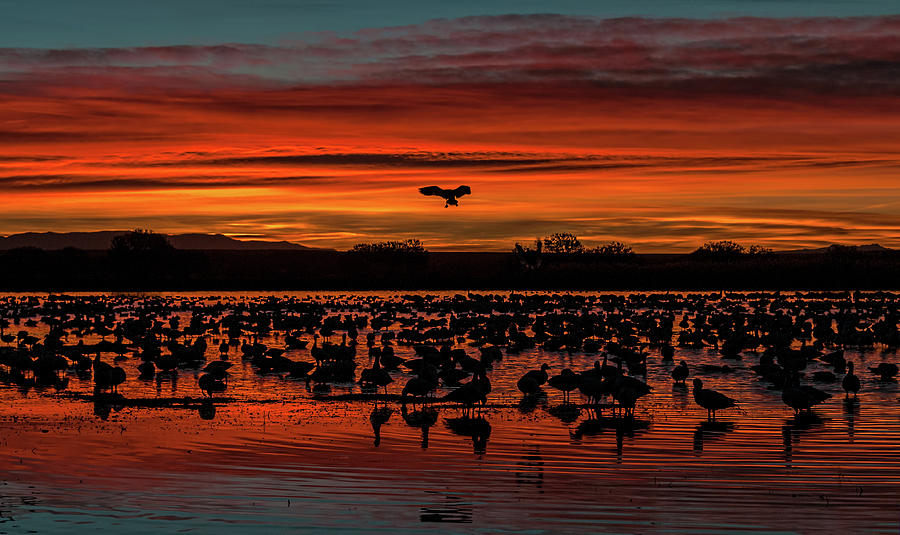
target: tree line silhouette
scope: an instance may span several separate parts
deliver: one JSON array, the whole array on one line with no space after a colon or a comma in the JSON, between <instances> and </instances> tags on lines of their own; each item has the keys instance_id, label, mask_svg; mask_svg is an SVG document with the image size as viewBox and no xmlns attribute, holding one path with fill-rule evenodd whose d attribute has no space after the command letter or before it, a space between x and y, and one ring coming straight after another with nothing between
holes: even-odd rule
<instances>
[{"instance_id":1,"label":"tree line silhouette","mask_svg":"<svg viewBox=\"0 0 900 535\"><path fill-rule=\"evenodd\" d=\"M634 258L636 254L631 246L619 241L611 241L592 248L587 248L575 234L566 232L552 234L543 238L536 238L534 248L516 243L513 251L524 265L536 269L536 257L545 254L557 257L568 257L577 259L626 261ZM722 260L732 260L744 257L768 255L775 253L772 249L756 244L745 246L730 240L707 241L690 254L699 259Z\"/></svg>"},{"instance_id":2,"label":"tree line silhouette","mask_svg":"<svg viewBox=\"0 0 900 535\"><path fill-rule=\"evenodd\" d=\"M900 251L839 246L811 253L776 253L758 246L745 246L729 241L707 242L689 254L639 254L623 242L610 242L587 248L575 234L560 233L537 239L533 244L518 244L508 252L430 252L419 239L361 243L345 251L323 250L257 250L253 251L176 249L163 235L139 229L114 238L107 251L74 249L44 250L31 247L0 251L0 290L66 291L85 290L136 290L445 289L463 290L544 289L626 290L809 289L898 289L896 274L900 266Z\"/></svg>"},{"instance_id":3,"label":"tree line silhouette","mask_svg":"<svg viewBox=\"0 0 900 535\"><path fill-rule=\"evenodd\" d=\"M391 258L411 258L422 257L428 253L420 240L411 238L403 241L388 241L369 243L360 243L353 246L348 252L353 255L374 257Z\"/></svg>"}]
</instances>

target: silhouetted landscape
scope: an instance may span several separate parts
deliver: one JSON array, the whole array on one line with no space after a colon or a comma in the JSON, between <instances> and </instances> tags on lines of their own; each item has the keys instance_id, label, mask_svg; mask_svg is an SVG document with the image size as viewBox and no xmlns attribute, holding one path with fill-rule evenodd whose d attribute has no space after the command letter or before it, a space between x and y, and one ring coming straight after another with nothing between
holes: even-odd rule
<instances>
[{"instance_id":1,"label":"silhouetted landscape","mask_svg":"<svg viewBox=\"0 0 900 535\"><path fill-rule=\"evenodd\" d=\"M842 248L780 252L755 256L708 258L690 254L635 254L621 259L588 254L545 253L538 268L526 265L512 252L425 252L415 255L398 254L386 255L315 249L265 249L262 242L250 243L245 250L176 248L134 258L120 258L110 254L108 246L89 251L68 246L53 250L25 247L0 251L0 288L7 290L118 290L355 289L514 289L653 290L778 289L891 289L900 287L900 252L878 247ZM220 239L205 239L180 243L218 243Z\"/></svg>"},{"instance_id":2,"label":"silhouetted landscape","mask_svg":"<svg viewBox=\"0 0 900 535\"><path fill-rule=\"evenodd\" d=\"M32 232L16 234L0 238L0 251L21 248L35 248L47 250L57 250L69 248L85 250L107 250L114 237L124 234L129 231L95 231L93 232ZM190 233L186 234L166 235L169 242L177 249L246 251L261 250L309 250L313 248L286 241L269 241L242 239L237 239L219 234Z\"/></svg>"},{"instance_id":3,"label":"silhouetted landscape","mask_svg":"<svg viewBox=\"0 0 900 535\"><path fill-rule=\"evenodd\" d=\"M0 488L0 534L348 535L767 534L898 535L900 517L900 3L896 0L609 0L436 2L345 0L0 1Z\"/></svg>"}]
</instances>

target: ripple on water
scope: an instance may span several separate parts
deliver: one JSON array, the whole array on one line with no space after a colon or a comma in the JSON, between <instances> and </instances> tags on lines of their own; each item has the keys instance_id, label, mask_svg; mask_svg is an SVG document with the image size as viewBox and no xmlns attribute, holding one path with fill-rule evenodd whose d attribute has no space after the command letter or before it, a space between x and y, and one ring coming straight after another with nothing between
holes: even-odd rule
<instances>
[{"instance_id":1,"label":"ripple on water","mask_svg":"<svg viewBox=\"0 0 900 535\"><path fill-rule=\"evenodd\" d=\"M228 394L241 402L217 406L212 420L203 420L195 410L112 408L106 420L98 419L90 403L0 386L0 475L0 532L68 533L77 529L127 530L134 533L189 532L271 533L273 529L328 532L430 532L437 523L447 531L498 533L603 532L665 532L720 533L897 532L900 482L898 387L865 376L859 404L845 404L839 384L820 386L835 396L816 410L814 419L795 418L781 402L780 394L757 381L748 367L757 360L753 353L730 363L733 374L702 374L706 386L738 398L741 409L722 412L716 424L706 423L706 412L695 405L689 390L671 387L671 366L651 356L648 380L654 391L639 403L635 425L627 426L608 411L581 410L571 421L557 409L562 398L553 390L529 412L514 408L520 399L514 382L523 372L548 362L554 370L589 368L598 356L535 350L507 356L492 370L492 402L512 407L486 409L477 415L483 422L453 422L463 415L455 408L438 408L437 421L426 430L406 424L398 405L376 432L370 402L315 402L302 382L258 374L235 354ZM197 371L188 371L162 381L129 381L120 389L126 397L177 397L197 395ZM675 360L686 359L693 365L722 363L715 351L678 349ZM868 366L897 356L876 350L846 355ZM69 391L88 393L92 383L71 377ZM121 361L130 378L136 376L136 359ZM308 349L290 353L291 358L309 360ZM336 387L334 393L359 391L349 384ZM411 357L411 348L396 346L398 356ZM395 373L395 392L403 374Z\"/></svg>"}]
</instances>

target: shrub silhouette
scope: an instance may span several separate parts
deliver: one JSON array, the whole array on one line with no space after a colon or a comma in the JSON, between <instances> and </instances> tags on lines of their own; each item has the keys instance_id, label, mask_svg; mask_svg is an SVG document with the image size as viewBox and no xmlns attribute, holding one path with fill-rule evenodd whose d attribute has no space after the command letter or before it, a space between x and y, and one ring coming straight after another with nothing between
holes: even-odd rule
<instances>
[{"instance_id":1,"label":"shrub silhouette","mask_svg":"<svg viewBox=\"0 0 900 535\"><path fill-rule=\"evenodd\" d=\"M143 229L136 229L125 234L113 237L109 251L112 266L122 280L137 285L144 285L175 277L177 272L174 268L175 250L166 236Z\"/></svg>"},{"instance_id":2,"label":"shrub silhouette","mask_svg":"<svg viewBox=\"0 0 900 535\"><path fill-rule=\"evenodd\" d=\"M825 251L828 255L834 258L847 259L860 256L860 251L858 247L854 246L838 244L831 244Z\"/></svg>"},{"instance_id":3,"label":"shrub silhouette","mask_svg":"<svg viewBox=\"0 0 900 535\"><path fill-rule=\"evenodd\" d=\"M543 238L543 248L546 253L562 253L567 254L580 253L584 252L584 246L574 234L570 233L556 233Z\"/></svg>"},{"instance_id":4,"label":"shrub silhouette","mask_svg":"<svg viewBox=\"0 0 900 535\"><path fill-rule=\"evenodd\" d=\"M773 254L773 249L759 245L751 245L747 250L747 254L753 256L757 256L768 255Z\"/></svg>"},{"instance_id":5,"label":"shrub silhouette","mask_svg":"<svg viewBox=\"0 0 900 535\"><path fill-rule=\"evenodd\" d=\"M763 256L773 254L773 249L759 245L753 245L747 247L730 240L708 241L691 253L695 257L707 259L713 259L726 260L754 256Z\"/></svg>"},{"instance_id":6,"label":"shrub silhouette","mask_svg":"<svg viewBox=\"0 0 900 535\"><path fill-rule=\"evenodd\" d=\"M542 249L543 247L542 240L539 238L535 240L535 245L533 249L529 247L524 246L517 242L514 247L513 252L522 267L526 270L536 270L540 268L542 264Z\"/></svg>"},{"instance_id":7,"label":"shrub silhouette","mask_svg":"<svg viewBox=\"0 0 900 535\"><path fill-rule=\"evenodd\" d=\"M112 256L117 257L154 256L174 251L174 248L165 235L155 233L149 230L143 229L136 229L125 234L116 236L112 239L109 251Z\"/></svg>"},{"instance_id":8,"label":"shrub silhouette","mask_svg":"<svg viewBox=\"0 0 900 535\"><path fill-rule=\"evenodd\" d=\"M370 243L362 243L354 245L348 252L352 254L369 256L396 257L414 257L426 255L427 251L419 240L411 238L403 241L389 241Z\"/></svg>"},{"instance_id":9,"label":"shrub silhouette","mask_svg":"<svg viewBox=\"0 0 900 535\"><path fill-rule=\"evenodd\" d=\"M612 241L587 251L602 258L615 259L624 259L634 257L634 252L631 246L619 241Z\"/></svg>"},{"instance_id":10,"label":"shrub silhouette","mask_svg":"<svg viewBox=\"0 0 900 535\"><path fill-rule=\"evenodd\" d=\"M747 249L743 246L731 240L722 240L720 241L711 241L703 244L690 254L702 258L721 259L728 259L737 258L747 254Z\"/></svg>"}]
</instances>

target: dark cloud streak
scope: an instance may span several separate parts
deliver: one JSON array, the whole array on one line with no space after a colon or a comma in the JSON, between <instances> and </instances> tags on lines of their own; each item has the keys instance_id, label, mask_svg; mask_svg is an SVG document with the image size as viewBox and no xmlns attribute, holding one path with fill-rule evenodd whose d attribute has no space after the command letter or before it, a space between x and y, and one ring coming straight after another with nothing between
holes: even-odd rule
<instances>
[{"instance_id":1,"label":"dark cloud streak","mask_svg":"<svg viewBox=\"0 0 900 535\"><path fill-rule=\"evenodd\" d=\"M0 49L0 79L38 85L64 81L69 84L97 82L126 84L137 76L143 83L163 87L234 87L270 85L384 84L521 83L569 83L578 81L611 86L666 86L690 89L706 83L731 92L775 91L784 87L881 94L900 88L900 16L829 18L741 18L714 20L625 18L607 19L553 15L508 15L439 20L413 26L365 30L346 36L325 35L308 41L277 46L239 43L91 49Z\"/></svg>"}]
</instances>

